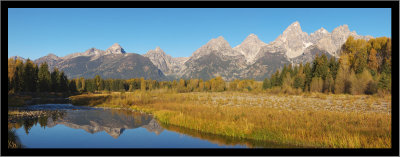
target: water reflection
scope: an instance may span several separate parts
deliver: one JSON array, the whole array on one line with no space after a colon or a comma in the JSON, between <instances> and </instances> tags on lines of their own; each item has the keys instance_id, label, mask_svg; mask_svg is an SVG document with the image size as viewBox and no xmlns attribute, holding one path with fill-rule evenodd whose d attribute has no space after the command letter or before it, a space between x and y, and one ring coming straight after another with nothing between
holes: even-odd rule
<instances>
[{"instance_id":1,"label":"water reflection","mask_svg":"<svg viewBox=\"0 0 400 157\"><path fill-rule=\"evenodd\" d=\"M16 129L10 129L9 127L8 132L8 148L15 149L19 148L23 148L23 146L20 141L19 137L16 135L15 130Z\"/></svg>"},{"instance_id":2,"label":"water reflection","mask_svg":"<svg viewBox=\"0 0 400 157\"><path fill-rule=\"evenodd\" d=\"M78 129L82 129L92 134L104 131L114 138L118 138L126 129L132 129L140 127L146 128L148 131L153 132L158 135L164 130L150 115L141 113L122 110L94 109L73 109L69 110L53 110L39 111L41 112L40 116L39 114L34 115L36 111L18 111L20 112L29 113L34 116L24 116L16 117L11 120L10 121L9 125L17 129L23 126L25 130L26 134L28 134L33 125L39 125L44 128L48 127L51 128L59 124L65 125L70 128Z\"/></svg>"},{"instance_id":3,"label":"water reflection","mask_svg":"<svg viewBox=\"0 0 400 157\"><path fill-rule=\"evenodd\" d=\"M35 126L33 136L51 139L55 135L68 133L68 129L59 130L59 131L66 131L62 133L57 131L56 134L44 134L44 129L53 128L57 130L55 126L60 125L94 134L100 132L104 132L111 136L115 140L110 140L104 139L100 134L94 138L90 137L94 143L102 143L106 146L134 147L141 146L160 146L163 142L169 147L182 147L182 142L185 141L184 148L188 144L192 144L189 146L211 147L215 147L216 144L221 147L241 147L245 146L251 148L293 148L298 147L293 145L286 145L270 142L234 138L204 133L175 126L170 126L158 123L151 115L138 112L123 110L100 109L96 108L74 106L69 104L61 105L50 105L37 105L19 110L17 116L9 116L8 128L17 130L23 127L24 131L20 130L20 136L24 136L23 142L25 139L31 147L41 146L33 138L29 140L26 138L29 136L31 128ZM67 143L73 141L73 138L62 138L62 141ZM149 138L155 141L160 145L154 145L148 142ZM176 137L177 133L185 135L185 138ZM73 144L71 145L66 144L61 147L78 146ZM132 142L133 137L137 139L143 139L138 141ZM127 132L124 137L119 138L125 131ZM96 142L96 141L108 140L107 142ZM81 137L87 137L87 135L80 134ZM38 130L38 124L42 129ZM206 140L210 144L204 144ZM136 128L146 128L144 129L135 129ZM22 134L25 132L26 136ZM134 129L137 131L129 130ZM142 137L136 137L144 135Z\"/></svg>"},{"instance_id":4,"label":"water reflection","mask_svg":"<svg viewBox=\"0 0 400 157\"><path fill-rule=\"evenodd\" d=\"M24 128L26 134L29 134L30 129L35 125L39 124L41 127L45 128L48 124L48 120L57 121L58 119L62 119L65 115L67 111L58 110L50 111L52 110L44 111L37 111L27 110L23 109L25 110L15 110L12 112L16 112L19 114L15 115L9 116L8 121L8 127L9 129L13 128L18 129L22 127Z\"/></svg>"}]
</instances>

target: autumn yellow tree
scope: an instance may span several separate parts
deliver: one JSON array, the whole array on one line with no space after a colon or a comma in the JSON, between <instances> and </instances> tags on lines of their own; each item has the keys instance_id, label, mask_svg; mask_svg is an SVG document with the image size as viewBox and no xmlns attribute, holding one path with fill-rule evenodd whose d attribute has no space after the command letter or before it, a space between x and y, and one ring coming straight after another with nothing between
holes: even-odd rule
<instances>
[{"instance_id":1,"label":"autumn yellow tree","mask_svg":"<svg viewBox=\"0 0 400 157\"><path fill-rule=\"evenodd\" d=\"M355 77L351 76L350 77L352 84L351 89L351 93L354 94L365 94L366 91L369 83L371 83L373 80L372 76L369 71L365 69L361 74L357 74Z\"/></svg>"},{"instance_id":2,"label":"autumn yellow tree","mask_svg":"<svg viewBox=\"0 0 400 157\"><path fill-rule=\"evenodd\" d=\"M211 91L216 92L220 92L224 91L226 86L225 87L225 82L222 78L222 77L219 76L210 80L211 86Z\"/></svg>"},{"instance_id":3,"label":"autumn yellow tree","mask_svg":"<svg viewBox=\"0 0 400 157\"><path fill-rule=\"evenodd\" d=\"M323 86L323 81L321 77L313 77L310 85L310 91L313 92L322 92Z\"/></svg>"},{"instance_id":4,"label":"autumn yellow tree","mask_svg":"<svg viewBox=\"0 0 400 157\"><path fill-rule=\"evenodd\" d=\"M377 55L377 51L376 50L372 48L370 51L370 53L368 59L368 68L369 68L374 72L376 73L378 69L379 63L378 65L378 61L376 55Z\"/></svg>"},{"instance_id":5,"label":"autumn yellow tree","mask_svg":"<svg viewBox=\"0 0 400 157\"><path fill-rule=\"evenodd\" d=\"M140 79L141 84L140 82L140 84L141 90L144 91L146 90L146 83L144 78L142 76Z\"/></svg>"}]
</instances>

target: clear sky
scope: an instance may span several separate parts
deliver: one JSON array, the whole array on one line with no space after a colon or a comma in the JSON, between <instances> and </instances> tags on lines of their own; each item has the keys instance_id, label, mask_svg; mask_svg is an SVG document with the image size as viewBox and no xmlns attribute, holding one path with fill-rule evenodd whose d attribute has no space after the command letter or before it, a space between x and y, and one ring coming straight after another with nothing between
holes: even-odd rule
<instances>
[{"instance_id":1,"label":"clear sky","mask_svg":"<svg viewBox=\"0 0 400 157\"><path fill-rule=\"evenodd\" d=\"M391 9L380 8L359 8L355 9L349 8L333 9L335 8L307 9L258 8L240 9L224 8L226 9L210 8L201 9L191 8L184 9L174 8L139 8L94 9L60 8L49 9L33 8L10 8L8 12L8 57L17 55L25 58L36 59L51 53L61 56L76 52L83 52L92 47L104 50L117 42L128 52L143 54L158 46L173 57L188 57L197 49L207 43L210 39L222 36L234 47L241 43L251 32L255 34L266 43L273 42L292 22L299 21L303 32L311 33L323 27L330 32L340 25L347 24L351 31L355 30L359 35L371 35L375 37L387 36L391 38Z\"/></svg>"}]
</instances>

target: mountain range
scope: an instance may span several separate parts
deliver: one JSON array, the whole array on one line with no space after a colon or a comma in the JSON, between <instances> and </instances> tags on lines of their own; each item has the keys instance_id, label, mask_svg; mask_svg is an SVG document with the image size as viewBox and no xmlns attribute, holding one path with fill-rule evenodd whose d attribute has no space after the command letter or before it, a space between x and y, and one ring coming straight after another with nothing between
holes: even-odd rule
<instances>
[{"instance_id":1,"label":"mountain range","mask_svg":"<svg viewBox=\"0 0 400 157\"><path fill-rule=\"evenodd\" d=\"M127 53L120 45L116 43L104 51L94 48L90 48L84 52L71 54L63 57L59 57L53 54L49 54L33 61L37 64L47 62L51 70L55 67L64 71L69 78L83 77L88 78L93 78L96 74L104 78L119 78L123 79L143 77L147 79L163 80L199 78L207 80L220 75L225 80L230 81L236 79L250 79L261 80L272 75L277 69L281 69L284 64L298 64L312 61L316 54L325 54L329 57L338 57L342 46L350 35L357 39L363 39L370 40L373 36L363 36L359 35L354 31L350 31L348 25L342 25L329 32L325 29L321 28L314 32L309 34L302 31L299 21L297 21L290 25L273 41L267 44L260 40L257 35L253 34L248 35L241 44L233 47L221 36L212 39L192 53L191 57L181 57L173 58L165 52L159 47L149 51L143 55L132 53Z\"/></svg>"}]
</instances>

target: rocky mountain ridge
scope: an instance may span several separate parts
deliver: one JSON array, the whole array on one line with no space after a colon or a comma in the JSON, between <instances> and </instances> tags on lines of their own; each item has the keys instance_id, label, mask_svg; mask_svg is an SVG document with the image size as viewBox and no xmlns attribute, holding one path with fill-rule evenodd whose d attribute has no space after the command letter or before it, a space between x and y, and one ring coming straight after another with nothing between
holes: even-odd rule
<instances>
[{"instance_id":1,"label":"rocky mountain ridge","mask_svg":"<svg viewBox=\"0 0 400 157\"><path fill-rule=\"evenodd\" d=\"M62 57L55 56L53 53L35 60L33 61L37 64L40 64L44 62L47 62L51 70L57 68L64 71L68 78L75 78L80 77L89 78L93 78L97 75L99 75L103 78L115 78L124 79L144 77L145 79L166 80L166 78L162 71L159 70L148 58L138 54L134 53L127 53L117 42L104 51L96 48L91 48L83 52L79 53L75 53Z\"/></svg>"},{"instance_id":2,"label":"rocky mountain ridge","mask_svg":"<svg viewBox=\"0 0 400 157\"><path fill-rule=\"evenodd\" d=\"M57 57L53 53L38 59L34 62L39 64L46 61L51 68L56 67L65 71L68 77L94 77L97 73L103 77L114 78L145 77L158 80L173 79L179 79L200 78L206 80L218 76L220 76L229 81L235 79L253 79L260 80L269 76L278 69L282 68L284 64L298 64L313 61L315 54L325 54L329 57L338 57L342 46L350 35L357 39L363 39L370 40L373 36L363 36L359 35L354 31L350 31L348 25L340 25L331 32L322 27L314 32L310 33L303 32L299 22L296 21L291 24L273 41L267 44L262 41L254 34L250 34L244 39L242 43L232 48L230 44L221 36L210 40L204 45L194 51L190 57L181 57L175 58L169 55L159 47L149 51L142 55L132 53L128 53L117 43L114 44L105 51L94 48L89 49L81 53L75 53L62 57Z\"/></svg>"}]
</instances>

